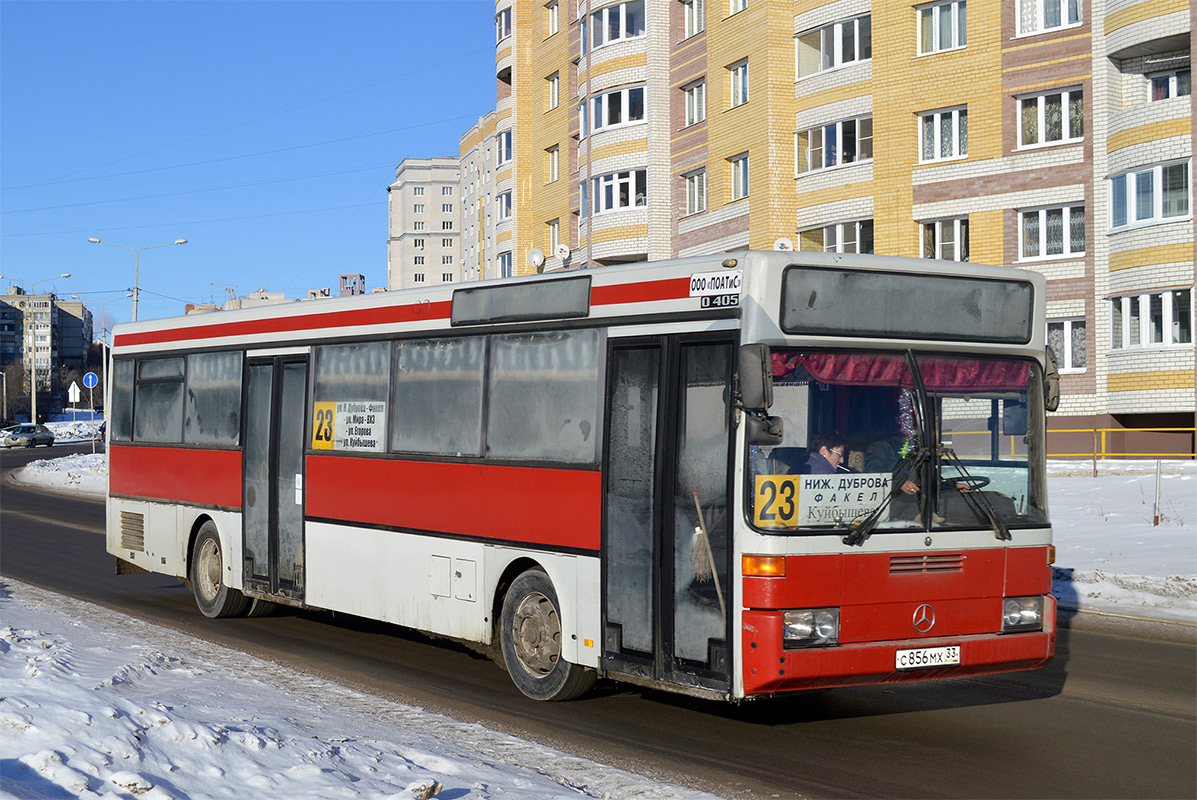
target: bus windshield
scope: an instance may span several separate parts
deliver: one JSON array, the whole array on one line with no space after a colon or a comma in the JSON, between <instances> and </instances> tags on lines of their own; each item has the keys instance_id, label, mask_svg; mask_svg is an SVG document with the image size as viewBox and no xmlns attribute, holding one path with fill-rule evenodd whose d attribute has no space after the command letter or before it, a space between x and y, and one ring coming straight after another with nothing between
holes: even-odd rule
<instances>
[{"instance_id":1,"label":"bus windshield","mask_svg":"<svg viewBox=\"0 0 1197 800\"><path fill-rule=\"evenodd\" d=\"M768 413L783 419L783 440L776 447L748 445L748 504L754 526L768 533L824 533L854 529L866 521L869 532L987 528L1006 539L1008 528L1046 525L1047 520L1042 449L1044 418L1040 371L1033 361L921 355L909 358L894 353L834 352L776 349L772 354L774 402Z\"/></svg>"}]
</instances>

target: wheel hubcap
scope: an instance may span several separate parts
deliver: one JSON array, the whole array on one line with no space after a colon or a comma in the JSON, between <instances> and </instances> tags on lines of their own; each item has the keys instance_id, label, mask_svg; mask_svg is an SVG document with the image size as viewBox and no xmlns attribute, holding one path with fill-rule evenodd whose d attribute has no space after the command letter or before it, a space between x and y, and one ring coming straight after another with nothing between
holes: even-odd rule
<instances>
[{"instance_id":1,"label":"wheel hubcap","mask_svg":"<svg viewBox=\"0 0 1197 800\"><path fill-rule=\"evenodd\" d=\"M202 545L199 552L196 573L196 583L200 593L207 602L213 602L217 596L221 585L221 561L220 552L217 544L214 540L208 539Z\"/></svg>"},{"instance_id":2,"label":"wheel hubcap","mask_svg":"<svg viewBox=\"0 0 1197 800\"><path fill-rule=\"evenodd\" d=\"M551 600L541 593L532 593L523 599L516 611L513 622L513 640L517 657L523 669L532 676L542 678L551 673L559 660L561 649L561 629L559 617Z\"/></svg>"}]
</instances>

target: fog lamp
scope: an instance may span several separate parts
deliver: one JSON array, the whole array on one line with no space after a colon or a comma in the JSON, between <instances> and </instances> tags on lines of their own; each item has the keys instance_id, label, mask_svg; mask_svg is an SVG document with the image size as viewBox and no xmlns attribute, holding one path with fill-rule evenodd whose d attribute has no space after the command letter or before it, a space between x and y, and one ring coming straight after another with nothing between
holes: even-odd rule
<instances>
[{"instance_id":1,"label":"fog lamp","mask_svg":"<svg viewBox=\"0 0 1197 800\"><path fill-rule=\"evenodd\" d=\"M1032 597L1019 597L1007 598L1003 599L1002 626L1002 632L1034 630L1042 629L1043 623L1043 596L1034 596Z\"/></svg>"},{"instance_id":2,"label":"fog lamp","mask_svg":"<svg viewBox=\"0 0 1197 800\"><path fill-rule=\"evenodd\" d=\"M838 641L840 608L822 608L820 609L790 610L783 613L783 645L785 649L836 644Z\"/></svg>"}]
</instances>

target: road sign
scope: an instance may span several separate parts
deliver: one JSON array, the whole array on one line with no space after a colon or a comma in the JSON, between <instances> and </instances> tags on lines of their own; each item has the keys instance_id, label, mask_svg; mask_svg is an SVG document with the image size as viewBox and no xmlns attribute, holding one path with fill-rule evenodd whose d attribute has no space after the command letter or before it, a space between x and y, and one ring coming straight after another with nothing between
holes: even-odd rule
<instances>
[{"instance_id":1,"label":"road sign","mask_svg":"<svg viewBox=\"0 0 1197 800\"><path fill-rule=\"evenodd\" d=\"M81 390L77 382L73 381L68 391L69 402L73 404L81 401Z\"/></svg>"},{"instance_id":2,"label":"road sign","mask_svg":"<svg viewBox=\"0 0 1197 800\"><path fill-rule=\"evenodd\" d=\"M87 372L83 377L83 384L85 388L91 389L97 386L98 382L98 376L93 372Z\"/></svg>"}]
</instances>

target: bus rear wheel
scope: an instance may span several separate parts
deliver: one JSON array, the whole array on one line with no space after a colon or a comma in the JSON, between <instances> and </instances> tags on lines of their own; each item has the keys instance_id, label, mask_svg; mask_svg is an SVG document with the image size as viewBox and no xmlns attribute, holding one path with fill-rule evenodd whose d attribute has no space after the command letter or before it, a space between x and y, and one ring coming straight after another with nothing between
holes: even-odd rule
<instances>
[{"instance_id":1,"label":"bus rear wheel","mask_svg":"<svg viewBox=\"0 0 1197 800\"><path fill-rule=\"evenodd\" d=\"M224 570L223 555L216 525L210 520L203 524L193 546L191 564L191 588L198 607L205 616L211 618L222 618L240 616L247 610L248 600L239 590L228 587L223 580Z\"/></svg>"},{"instance_id":2,"label":"bus rear wheel","mask_svg":"<svg viewBox=\"0 0 1197 800\"><path fill-rule=\"evenodd\" d=\"M558 600L552 583L544 572L538 569L524 572L515 579L504 598L501 619L500 641L507 671L519 690L530 698L545 701L564 701L583 696L593 685L597 676L593 671L567 661L562 656L562 633Z\"/></svg>"}]
</instances>

